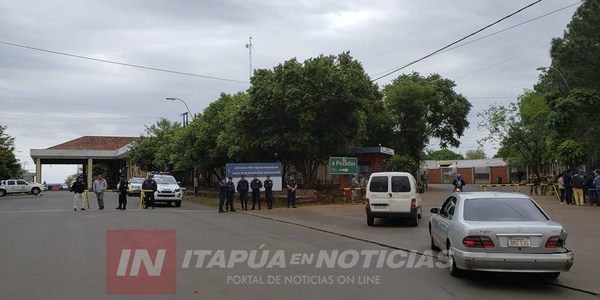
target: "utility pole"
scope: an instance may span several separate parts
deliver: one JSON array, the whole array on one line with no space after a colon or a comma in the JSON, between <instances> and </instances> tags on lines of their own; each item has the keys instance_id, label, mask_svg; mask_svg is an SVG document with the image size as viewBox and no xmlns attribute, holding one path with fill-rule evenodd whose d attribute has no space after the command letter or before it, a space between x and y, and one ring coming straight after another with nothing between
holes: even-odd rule
<instances>
[{"instance_id":1,"label":"utility pole","mask_svg":"<svg viewBox=\"0 0 600 300\"><path fill-rule=\"evenodd\" d=\"M249 38L249 42L250 43L246 44L246 48L248 49L249 53L249 77L251 80L252 74L252 70L253 72L252 65L252 50L253 46L252 41L252 36L250 36Z\"/></svg>"}]
</instances>

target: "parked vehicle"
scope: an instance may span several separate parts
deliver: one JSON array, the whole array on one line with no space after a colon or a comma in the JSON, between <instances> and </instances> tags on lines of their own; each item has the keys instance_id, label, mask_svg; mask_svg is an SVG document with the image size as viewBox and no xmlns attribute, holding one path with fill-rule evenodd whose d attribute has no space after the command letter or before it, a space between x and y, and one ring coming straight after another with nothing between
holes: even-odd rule
<instances>
[{"instance_id":1,"label":"parked vehicle","mask_svg":"<svg viewBox=\"0 0 600 300\"><path fill-rule=\"evenodd\" d=\"M141 192L141 187L144 180L144 178L138 177L133 177L129 179L128 192L126 193L130 196L139 196Z\"/></svg>"},{"instance_id":2,"label":"parked vehicle","mask_svg":"<svg viewBox=\"0 0 600 300\"><path fill-rule=\"evenodd\" d=\"M367 222L368 226L373 226L376 218L409 218L412 226L418 226L418 222L421 217L422 210L421 205L421 195L422 189L419 189L414 176L409 173L401 172L380 172L371 174L367 185L366 198L366 208Z\"/></svg>"},{"instance_id":3,"label":"parked vehicle","mask_svg":"<svg viewBox=\"0 0 600 300\"><path fill-rule=\"evenodd\" d=\"M9 179L0 181L0 198L7 194L22 193L26 193L36 195L40 194L43 191L47 190L47 187L44 187L44 185L37 183L30 183L22 179Z\"/></svg>"},{"instance_id":4,"label":"parked vehicle","mask_svg":"<svg viewBox=\"0 0 600 300\"><path fill-rule=\"evenodd\" d=\"M154 179L157 184L157 191L155 192L154 199L155 202L164 202L168 204L166 205L171 205L171 203L174 203L176 207L180 207L182 200L182 192L181 188L175 178L171 175L167 175L155 174Z\"/></svg>"},{"instance_id":5,"label":"parked vehicle","mask_svg":"<svg viewBox=\"0 0 600 300\"><path fill-rule=\"evenodd\" d=\"M432 208L429 226L431 248L435 250L443 249L447 251L449 270L452 276L461 276L465 270L504 272L536 272L543 273L550 278L556 278L563 272L569 271L573 263L573 253L565 247L567 234L562 225L551 220L547 214L528 196L518 193L484 192L452 193L440 208Z\"/></svg>"}]
</instances>

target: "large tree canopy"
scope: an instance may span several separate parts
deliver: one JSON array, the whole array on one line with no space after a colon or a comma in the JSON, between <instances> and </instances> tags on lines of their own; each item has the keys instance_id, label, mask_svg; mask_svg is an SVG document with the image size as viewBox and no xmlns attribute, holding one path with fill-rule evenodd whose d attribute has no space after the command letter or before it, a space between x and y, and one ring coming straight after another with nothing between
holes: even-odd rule
<instances>
[{"instance_id":1,"label":"large tree canopy","mask_svg":"<svg viewBox=\"0 0 600 300\"><path fill-rule=\"evenodd\" d=\"M391 139L391 146L397 151L415 159L417 165L426 146L431 138L437 138L442 148L450 146L457 147L461 144L458 138L462 136L469 124L467 116L471 108L470 102L463 96L457 93L452 89L456 86L452 80L442 78L439 74L433 74L427 77L421 76L417 73L400 75L390 84L384 87L384 98L385 104L392 116L392 128L388 129ZM406 170L415 174L417 170Z\"/></svg>"},{"instance_id":2,"label":"large tree canopy","mask_svg":"<svg viewBox=\"0 0 600 300\"><path fill-rule=\"evenodd\" d=\"M175 150L177 145L175 141L177 130L181 128L180 124L176 122L173 123L166 119L159 119L156 123L146 127L146 136L142 135L140 140L133 145L130 151L130 157L142 170L153 171L164 171L170 165L174 164L175 158L179 153Z\"/></svg>"},{"instance_id":3,"label":"large tree canopy","mask_svg":"<svg viewBox=\"0 0 600 300\"><path fill-rule=\"evenodd\" d=\"M551 52L552 64L550 69L540 77L540 81L535 87L536 91L546 94L546 102L549 107L548 121L547 125L550 133L547 143L548 147L554 150L551 155L555 161L574 167L585 162L591 168L600 167L600 153L597 146L600 141L597 125L600 120L596 112L600 109L600 83L598 76L600 69L600 8L600 2L587 0L577 9L562 38L553 39Z\"/></svg>"},{"instance_id":4,"label":"large tree canopy","mask_svg":"<svg viewBox=\"0 0 600 300\"><path fill-rule=\"evenodd\" d=\"M581 88L600 89L600 83L598 76L600 69L600 17L600 1L594 0L587 0L578 8L571 21L567 27L562 38L556 38L552 41L551 56L554 70L550 69L547 74L548 80L561 90L565 91L566 86L560 76L562 74L564 78L571 88Z\"/></svg>"},{"instance_id":5,"label":"large tree canopy","mask_svg":"<svg viewBox=\"0 0 600 300\"><path fill-rule=\"evenodd\" d=\"M487 129L490 134L479 143L490 141L500 141L500 152L506 155L504 158L510 163L514 165L532 165L536 169L545 159L550 161L550 157L543 155L550 153L546 148L546 142L549 132L546 121L549 113L549 109L544 100L544 96L530 91L520 96L517 103L512 103L508 107L497 105L493 105L488 109L477 115L483 119L479 124L479 127Z\"/></svg>"},{"instance_id":6,"label":"large tree canopy","mask_svg":"<svg viewBox=\"0 0 600 300\"><path fill-rule=\"evenodd\" d=\"M252 79L252 85L249 91L250 99L246 106L241 109L236 119L239 134L236 138L241 145L241 150L247 150L246 157L256 160L272 159L276 153L279 160L293 165L301 172L308 183L314 183L318 166L332 154L347 153L350 147L357 145L366 138L366 128L365 123L367 107L380 99L377 86L372 83L360 64L347 53L343 53L336 56L321 56L309 59L301 63L294 59L289 60L270 70L257 70Z\"/></svg>"},{"instance_id":7,"label":"large tree canopy","mask_svg":"<svg viewBox=\"0 0 600 300\"><path fill-rule=\"evenodd\" d=\"M436 151L430 150L426 151L425 159L430 160L460 160L464 159L463 155L454 152L448 149L442 149L438 150L434 150Z\"/></svg>"},{"instance_id":8,"label":"large tree canopy","mask_svg":"<svg viewBox=\"0 0 600 300\"><path fill-rule=\"evenodd\" d=\"M23 171L19 162L16 158L14 152L15 151L14 144L14 137L11 136L5 133L6 127L4 126L0 126L0 179L4 179L11 178L20 177L23 175Z\"/></svg>"}]
</instances>

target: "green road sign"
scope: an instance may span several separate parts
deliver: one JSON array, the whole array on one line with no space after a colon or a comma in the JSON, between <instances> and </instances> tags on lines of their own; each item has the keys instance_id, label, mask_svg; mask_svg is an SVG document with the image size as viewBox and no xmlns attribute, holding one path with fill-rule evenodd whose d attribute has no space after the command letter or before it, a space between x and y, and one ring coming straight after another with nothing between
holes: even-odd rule
<instances>
[{"instance_id":1,"label":"green road sign","mask_svg":"<svg viewBox=\"0 0 600 300\"><path fill-rule=\"evenodd\" d=\"M356 174L358 169L358 159L353 157L330 157L329 162L329 173L333 175L338 174Z\"/></svg>"}]
</instances>

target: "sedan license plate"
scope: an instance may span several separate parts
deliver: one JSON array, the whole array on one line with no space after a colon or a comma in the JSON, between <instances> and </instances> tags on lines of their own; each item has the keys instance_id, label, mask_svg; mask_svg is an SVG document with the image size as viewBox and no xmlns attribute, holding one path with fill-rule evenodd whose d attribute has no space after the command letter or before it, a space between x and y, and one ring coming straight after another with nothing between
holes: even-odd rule
<instances>
[{"instance_id":1,"label":"sedan license plate","mask_svg":"<svg viewBox=\"0 0 600 300\"><path fill-rule=\"evenodd\" d=\"M527 237L508 237L508 246L511 247L530 247L530 239Z\"/></svg>"}]
</instances>

